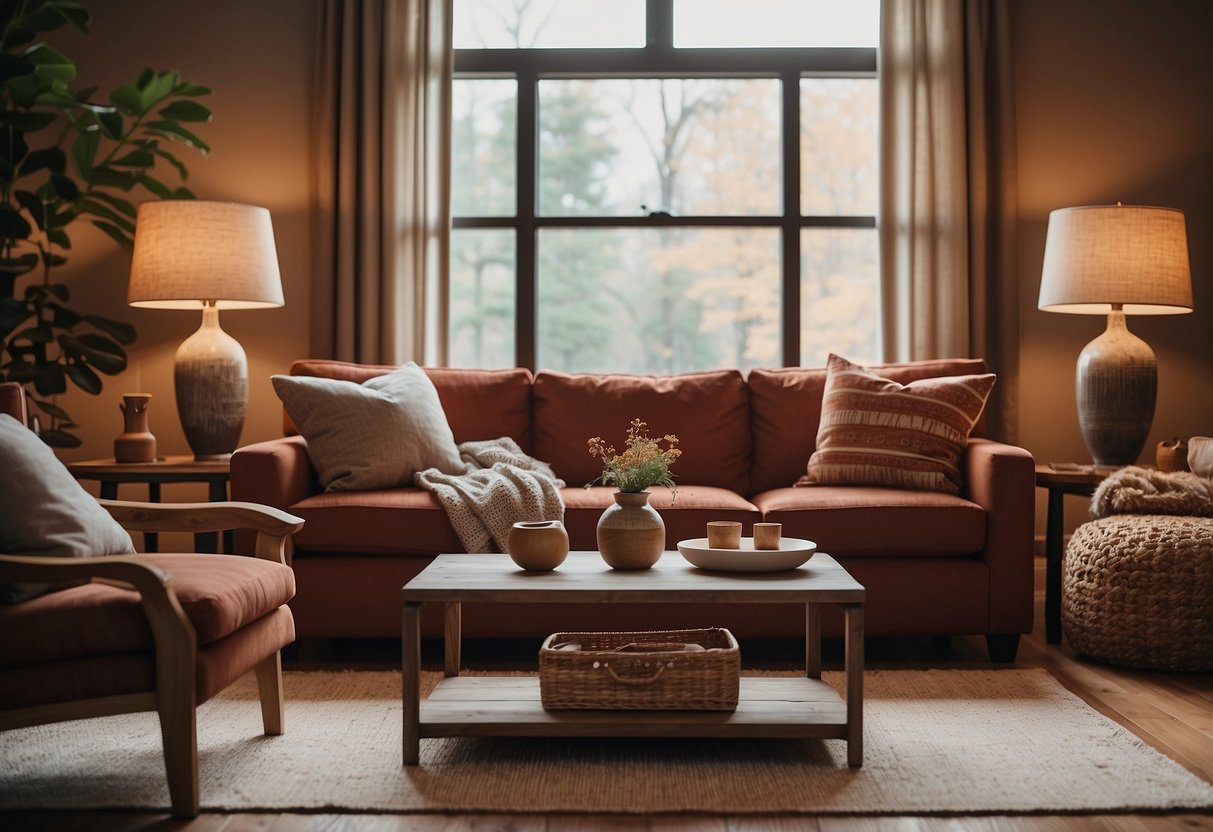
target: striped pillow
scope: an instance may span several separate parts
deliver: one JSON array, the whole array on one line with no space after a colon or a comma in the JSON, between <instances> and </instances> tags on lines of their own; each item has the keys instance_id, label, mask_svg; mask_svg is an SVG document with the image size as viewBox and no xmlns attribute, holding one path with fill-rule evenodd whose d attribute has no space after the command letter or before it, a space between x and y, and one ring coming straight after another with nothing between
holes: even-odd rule
<instances>
[{"instance_id":1,"label":"striped pillow","mask_svg":"<svg viewBox=\"0 0 1213 832\"><path fill-rule=\"evenodd\" d=\"M885 379L836 355L830 355L816 448L798 485L871 485L959 493L961 482L959 462L969 435L980 416L996 378L993 373L921 379L904 385Z\"/></svg>"}]
</instances>

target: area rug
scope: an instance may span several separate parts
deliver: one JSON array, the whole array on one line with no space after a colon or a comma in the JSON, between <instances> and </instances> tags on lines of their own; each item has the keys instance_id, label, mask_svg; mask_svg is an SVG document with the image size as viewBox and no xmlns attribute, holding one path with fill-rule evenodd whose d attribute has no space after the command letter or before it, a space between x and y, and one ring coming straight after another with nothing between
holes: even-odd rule
<instances>
[{"instance_id":1,"label":"area rug","mask_svg":"<svg viewBox=\"0 0 1213 832\"><path fill-rule=\"evenodd\" d=\"M865 763L861 769L848 769L844 742L831 740L446 738L423 740L420 767L401 767L401 675L389 672L288 672L285 676L286 734L263 738L253 682L245 679L198 710L198 736L203 810L225 811L767 813L1012 813L1213 808L1213 787L1157 752L1065 690L1044 670L1002 670L869 671L865 677ZM0 735L0 808L127 808L163 810L168 806L157 719L150 713L15 730ZM840 674L826 674L831 684L841 684ZM427 689L439 674L425 673Z\"/></svg>"}]
</instances>

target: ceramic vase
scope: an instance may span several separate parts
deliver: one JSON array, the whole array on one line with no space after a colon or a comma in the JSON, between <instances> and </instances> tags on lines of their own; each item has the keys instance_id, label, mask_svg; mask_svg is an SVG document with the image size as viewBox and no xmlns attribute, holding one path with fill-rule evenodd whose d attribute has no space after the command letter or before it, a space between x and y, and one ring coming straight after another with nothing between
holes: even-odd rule
<instances>
[{"instance_id":1,"label":"ceramic vase","mask_svg":"<svg viewBox=\"0 0 1213 832\"><path fill-rule=\"evenodd\" d=\"M1156 451L1156 467L1162 472L1176 472L1189 470L1188 461L1188 443L1177 437L1157 443Z\"/></svg>"},{"instance_id":2,"label":"ceramic vase","mask_svg":"<svg viewBox=\"0 0 1213 832\"><path fill-rule=\"evenodd\" d=\"M148 408L151 394L140 393L123 395L123 401L119 406L124 415L124 432L114 440L114 458L117 463L146 463L155 461L157 448L156 438L149 430Z\"/></svg>"},{"instance_id":3,"label":"ceramic vase","mask_svg":"<svg viewBox=\"0 0 1213 832\"><path fill-rule=\"evenodd\" d=\"M607 508L598 520L596 536L599 552L606 563L614 569L634 570L651 568L660 558L665 548L665 527L662 518L649 503L650 493L646 491L637 493L614 492L615 504Z\"/></svg>"},{"instance_id":4,"label":"ceramic vase","mask_svg":"<svg viewBox=\"0 0 1213 832\"><path fill-rule=\"evenodd\" d=\"M513 561L524 570L533 571L551 571L565 561L569 550L569 542L567 532L559 520L547 521L521 521L513 524L507 538L506 544L507 552Z\"/></svg>"}]
</instances>

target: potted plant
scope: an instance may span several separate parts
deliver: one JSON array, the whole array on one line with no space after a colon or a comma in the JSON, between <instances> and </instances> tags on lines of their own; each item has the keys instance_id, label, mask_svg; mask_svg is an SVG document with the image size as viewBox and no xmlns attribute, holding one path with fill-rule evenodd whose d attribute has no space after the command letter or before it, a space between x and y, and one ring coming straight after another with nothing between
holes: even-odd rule
<instances>
[{"instance_id":1,"label":"potted plant","mask_svg":"<svg viewBox=\"0 0 1213 832\"><path fill-rule=\"evenodd\" d=\"M0 378L33 387L31 400L45 423L40 435L50 446L73 447L80 445L71 416L53 400L71 383L94 396L102 390L101 375L114 375L126 369L125 347L137 338L134 328L126 323L71 309L69 287L51 276L65 261L72 244L68 230L81 220L90 222L127 250L133 246L136 192L162 199L193 198L190 190L164 182L156 166L162 163L183 181L189 170L170 148L182 143L204 155L210 147L184 124L210 121L211 111L195 99L210 93L208 88L184 82L176 72L144 70L133 83L121 85L99 100L95 88L73 90L77 67L67 56L38 38L43 34L68 24L87 34L90 16L78 0L0 0Z\"/></svg>"},{"instance_id":2,"label":"potted plant","mask_svg":"<svg viewBox=\"0 0 1213 832\"><path fill-rule=\"evenodd\" d=\"M666 435L660 440L648 436L647 423L634 418L627 431L626 449L621 453L598 437L588 439L588 449L591 456L602 458L604 472L586 487L600 481L605 485L613 485L618 489L613 496L615 503L606 509L597 523L596 538L600 554L609 566L618 569L643 569L652 567L660 558L665 546L665 532L664 521L648 501L651 493L646 490L655 484L670 487L672 502L677 493L670 467L681 454L676 435Z\"/></svg>"}]
</instances>

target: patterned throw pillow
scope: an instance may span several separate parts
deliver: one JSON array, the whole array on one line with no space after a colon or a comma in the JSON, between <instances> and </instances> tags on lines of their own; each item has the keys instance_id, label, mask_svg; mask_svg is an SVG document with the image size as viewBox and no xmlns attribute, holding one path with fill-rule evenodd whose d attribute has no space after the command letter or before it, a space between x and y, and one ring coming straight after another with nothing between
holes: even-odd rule
<instances>
[{"instance_id":1,"label":"patterned throw pillow","mask_svg":"<svg viewBox=\"0 0 1213 832\"><path fill-rule=\"evenodd\" d=\"M307 444L308 452L322 486L331 491L362 491L411 486L415 472L433 467L446 474L460 474L466 471L434 384L417 364L411 362L390 373L372 378L362 384L343 380L313 377L272 375L274 389Z\"/></svg>"},{"instance_id":2,"label":"patterned throw pillow","mask_svg":"<svg viewBox=\"0 0 1213 832\"><path fill-rule=\"evenodd\" d=\"M961 485L959 462L969 434L980 417L996 378L994 373L921 379L904 385L883 378L836 355L829 356L821 419L815 450L808 463L807 473L797 485L872 485L958 493Z\"/></svg>"}]
</instances>

